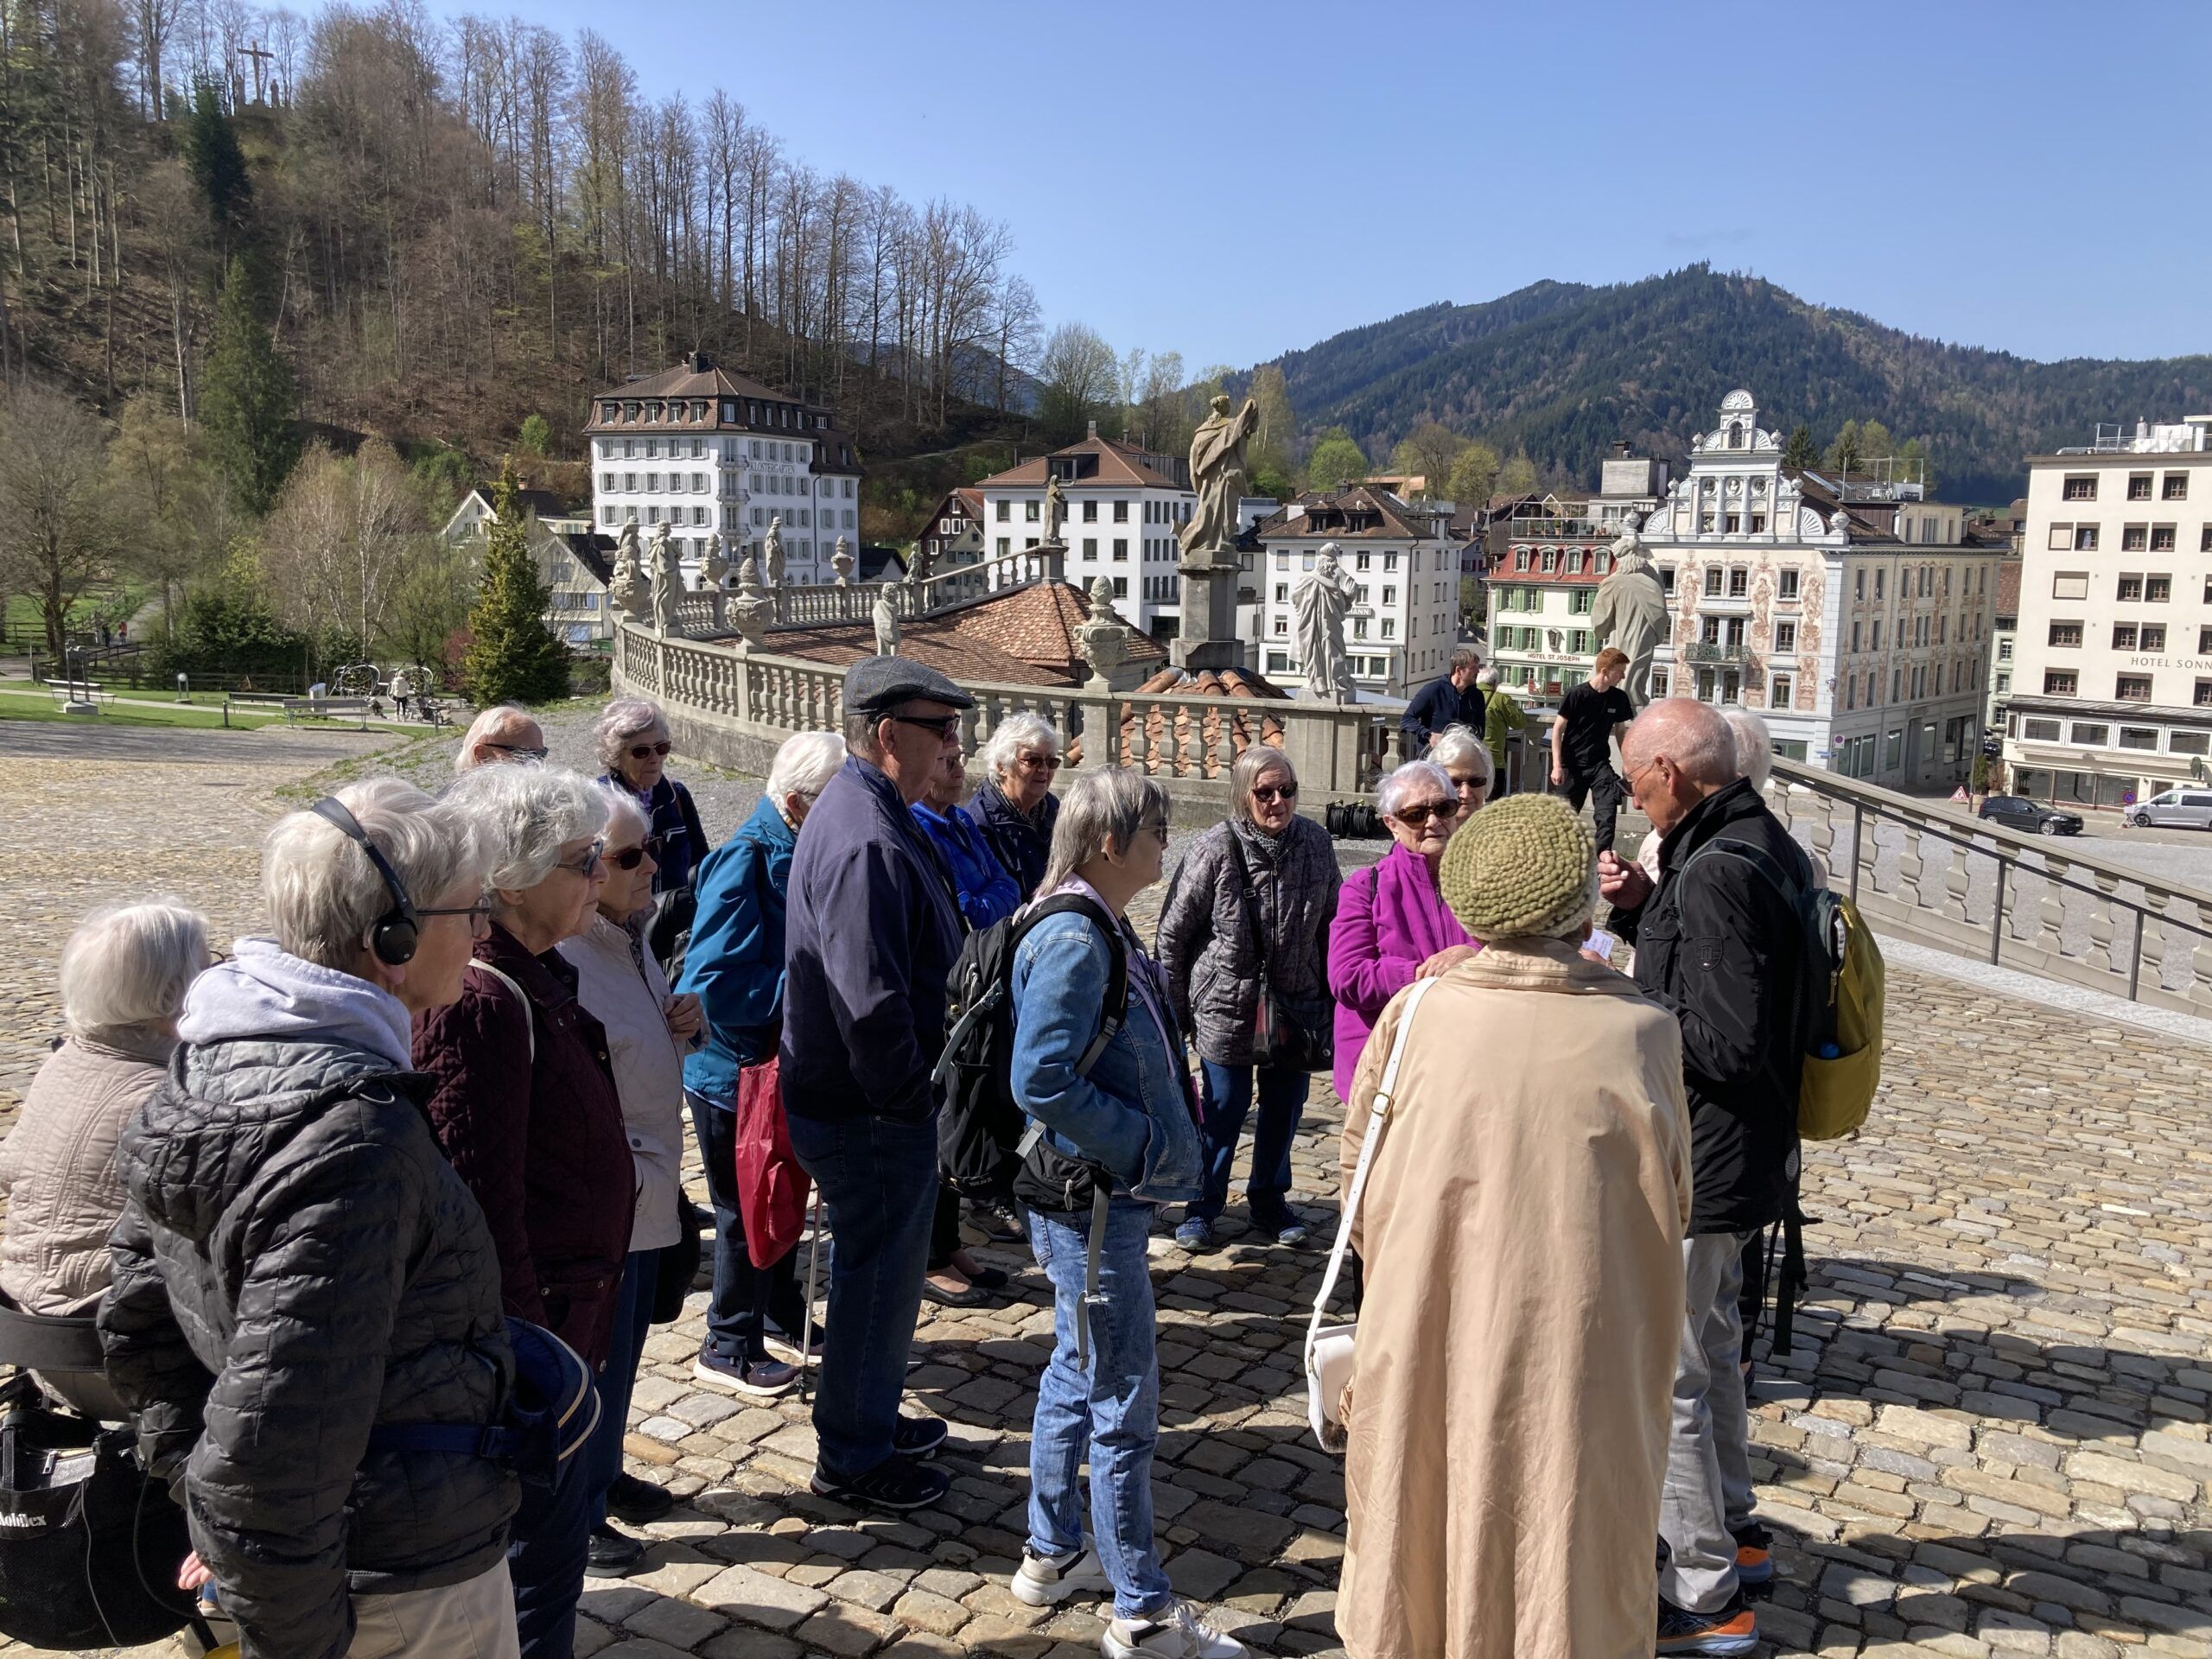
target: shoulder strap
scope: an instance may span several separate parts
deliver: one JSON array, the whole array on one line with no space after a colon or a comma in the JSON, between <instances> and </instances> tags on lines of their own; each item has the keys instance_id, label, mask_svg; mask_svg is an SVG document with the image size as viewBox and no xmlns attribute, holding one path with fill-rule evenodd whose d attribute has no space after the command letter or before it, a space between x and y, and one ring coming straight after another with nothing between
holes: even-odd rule
<instances>
[{"instance_id":1,"label":"shoulder strap","mask_svg":"<svg viewBox=\"0 0 2212 1659\"><path fill-rule=\"evenodd\" d=\"M503 970L480 959L472 958L467 967L489 975L502 983L515 995L524 1012L528 1036L531 1065L535 1065L535 1014L531 1002L517 981Z\"/></svg>"},{"instance_id":2,"label":"shoulder strap","mask_svg":"<svg viewBox=\"0 0 2212 1659\"><path fill-rule=\"evenodd\" d=\"M1308 1352L1316 1338L1343 1266L1349 1242L1372 1162L1387 1117L1401 1065L1420 1001L1439 981L1433 977L1416 980L1409 991L1373 1099L1360 1153L1341 1212L1339 1227L1322 1285L1315 1300L1307 1338Z\"/></svg>"},{"instance_id":3,"label":"shoulder strap","mask_svg":"<svg viewBox=\"0 0 2212 1659\"><path fill-rule=\"evenodd\" d=\"M1228 855L1235 872L1241 911L1246 927L1251 937L1253 950L1264 973L1267 961L1267 935L1259 922L1251 874L1235 827L1232 822L1224 826Z\"/></svg>"},{"instance_id":4,"label":"shoulder strap","mask_svg":"<svg viewBox=\"0 0 2212 1659\"><path fill-rule=\"evenodd\" d=\"M1007 949L1009 974L1013 954L1031 928L1049 916L1071 912L1082 915L1105 936L1109 953L1109 974L1100 1030L1076 1064L1077 1076L1086 1076L1126 1020L1128 993L1127 950L1118 924L1100 905L1079 893L1058 893L1036 902L1017 918Z\"/></svg>"}]
</instances>

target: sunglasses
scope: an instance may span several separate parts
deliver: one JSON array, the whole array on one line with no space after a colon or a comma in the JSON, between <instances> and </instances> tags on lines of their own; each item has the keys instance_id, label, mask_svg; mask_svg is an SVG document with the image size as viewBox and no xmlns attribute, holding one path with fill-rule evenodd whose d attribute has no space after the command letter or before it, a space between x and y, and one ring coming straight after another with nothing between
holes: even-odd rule
<instances>
[{"instance_id":1,"label":"sunglasses","mask_svg":"<svg viewBox=\"0 0 2212 1659\"><path fill-rule=\"evenodd\" d=\"M665 740L657 743L632 745L628 749L629 758L640 760L655 756L664 758L671 753L672 744ZM544 752L540 751L541 757Z\"/></svg>"},{"instance_id":2,"label":"sunglasses","mask_svg":"<svg viewBox=\"0 0 2212 1659\"><path fill-rule=\"evenodd\" d=\"M1251 791L1253 801L1262 804L1272 804L1279 799L1286 801L1294 800L1298 793L1298 785L1294 783L1281 785L1266 785L1256 787Z\"/></svg>"},{"instance_id":3,"label":"sunglasses","mask_svg":"<svg viewBox=\"0 0 2212 1659\"><path fill-rule=\"evenodd\" d=\"M1051 772L1058 770L1064 763L1062 757L1032 754L1024 754L1018 757L1017 764L1027 770L1041 770Z\"/></svg>"},{"instance_id":4,"label":"sunglasses","mask_svg":"<svg viewBox=\"0 0 2212 1659\"><path fill-rule=\"evenodd\" d=\"M1412 804L1402 808L1392 815L1410 828L1420 830L1433 818L1441 822L1457 816L1460 809L1459 801L1452 799L1445 801Z\"/></svg>"},{"instance_id":5,"label":"sunglasses","mask_svg":"<svg viewBox=\"0 0 2212 1659\"><path fill-rule=\"evenodd\" d=\"M960 715L956 714L942 716L930 716L888 715L894 722L910 725L935 732L942 741L951 741L957 737L961 721Z\"/></svg>"},{"instance_id":6,"label":"sunglasses","mask_svg":"<svg viewBox=\"0 0 2212 1659\"><path fill-rule=\"evenodd\" d=\"M490 905L481 904L474 906L458 907L416 907L413 912L417 918L446 916L460 916L468 918L472 934L480 938L486 936L490 931L493 912Z\"/></svg>"},{"instance_id":7,"label":"sunglasses","mask_svg":"<svg viewBox=\"0 0 2212 1659\"><path fill-rule=\"evenodd\" d=\"M599 874L605 861L603 855L603 840L595 840L579 861L575 863L563 862L556 864L556 868L569 870L578 874L588 880Z\"/></svg>"},{"instance_id":8,"label":"sunglasses","mask_svg":"<svg viewBox=\"0 0 2212 1659\"><path fill-rule=\"evenodd\" d=\"M649 855L658 865L660 861L663 837L656 836L648 837L638 845L605 856L605 861L615 868L626 872L636 871Z\"/></svg>"}]
</instances>

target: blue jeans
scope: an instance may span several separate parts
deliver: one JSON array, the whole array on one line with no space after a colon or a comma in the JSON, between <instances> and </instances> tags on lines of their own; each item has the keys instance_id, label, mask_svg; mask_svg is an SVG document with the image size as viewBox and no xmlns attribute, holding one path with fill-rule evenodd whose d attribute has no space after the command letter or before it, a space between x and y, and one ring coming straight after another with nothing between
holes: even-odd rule
<instances>
[{"instance_id":1,"label":"blue jeans","mask_svg":"<svg viewBox=\"0 0 2212 1659\"><path fill-rule=\"evenodd\" d=\"M1154 1298L1146 1249L1154 1209L1147 1205L1120 1198L1110 1202L1101 1261L1100 1288L1105 1305L1090 1309L1089 1371L1076 1362L1076 1319L1084 1295L1090 1211L1063 1214L1029 1210L1027 1217L1033 1253L1054 1287L1053 1355L1040 1379L1033 1425L1028 1548L1039 1555L1058 1555L1083 1545L1080 1466L1090 1463L1092 1535L1115 1594L1115 1613L1124 1618L1145 1618L1167 1605L1173 1590L1157 1554L1150 1476L1158 1438L1159 1385Z\"/></svg>"},{"instance_id":2,"label":"blue jeans","mask_svg":"<svg viewBox=\"0 0 2212 1659\"><path fill-rule=\"evenodd\" d=\"M600 1422L582 1455L588 1462L589 1523L594 1529L606 1522L607 1493L621 1469L622 1447L632 1390L642 1357L642 1344L649 1331L661 1251L656 1249L630 1253L618 1297L610 1352L595 1382L602 1408Z\"/></svg>"},{"instance_id":3,"label":"blue jeans","mask_svg":"<svg viewBox=\"0 0 2212 1659\"><path fill-rule=\"evenodd\" d=\"M1287 1068L1257 1067L1258 1108L1251 1173L1245 1188L1253 1225L1274 1231L1293 1220L1286 1201L1291 1181L1290 1149L1306 1104L1310 1081L1308 1073ZM1185 1219L1216 1220L1225 1207L1239 1138L1254 1096L1255 1068L1224 1066L1202 1060L1200 1088L1206 1163L1204 1196L1185 1207Z\"/></svg>"},{"instance_id":4,"label":"blue jeans","mask_svg":"<svg viewBox=\"0 0 2212 1659\"><path fill-rule=\"evenodd\" d=\"M899 1402L920 1302L938 1185L936 1122L904 1123L868 1116L832 1122L791 1115L788 1122L794 1154L821 1193L833 1244L823 1335L824 1349L813 1408L819 1473L831 1480L859 1478L892 1457Z\"/></svg>"},{"instance_id":5,"label":"blue jeans","mask_svg":"<svg viewBox=\"0 0 2212 1659\"><path fill-rule=\"evenodd\" d=\"M550 1503L526 1493L522 1509L516 1515L507 1560L513 1588L520 1652L524 1659L572 1659L577 1613L588 1561L593 1495L590 1471L591 1449L588 1445L568 1459Z\"/></svg>"},{"instance_id":6,"label":"blue jeans","mask_svg":"<svg viewBox=\"0 0 2212 1659\"><path fill-rule=\"evenodd\" d=\"M797 1344L803 1329L803 1294L797 1279L800 1251L793 1248L768 1269L755 1268L747 1250L734 1164L735 1113L734 1104L687 1090L686 1096L697 1136L715 1223L713 1260L713 1287L707 1317L705 1352L751 1363L768 1358L763 1334L771 1331Z\"/></svg>"}]
</instances>

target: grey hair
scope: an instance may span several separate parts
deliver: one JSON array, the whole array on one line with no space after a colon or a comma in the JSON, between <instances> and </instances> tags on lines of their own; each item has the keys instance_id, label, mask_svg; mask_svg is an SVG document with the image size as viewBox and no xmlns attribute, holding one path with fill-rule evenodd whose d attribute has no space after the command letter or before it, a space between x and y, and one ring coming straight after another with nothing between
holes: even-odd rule
<instances>
[{"instance_id":1,"label":"grey hair","mask_svg":"<svg viewBox=\"0 0 2212 1659\"><path fill-rule=\"evenodd\" d=\"M1376 791L1376 811L1385 816L1395 816L1414 785L1427 782L1440 792L1457 805L1456 788L1442 765L1432 760L1416 760L1399 766L1382 779Z\"/></svg>"},{"instance_id":2,"label":"grey hair","mask_svg":"<svg viewBox=\"0 0 2212 1659\"><path fill-rule=\"evenodd\" d=\"M1056 756L1061 753L1060 738L1051 724L1036 713L1025 711L1007 717L996 727L978 757L991 779L1000 781L1011 772L1021 750L1039 747Z\"/></svg>"},{"instance_id":3,"label":"grey hair","mask_svg":"<svg viewBox=\"0 0 2212 1659\"><path fill-rule=\"evenodd\" d=\"M1734 736L1737 772L1751 781L1756 791L1764 795L1770 779L1774 753L1771 731L1763 715L1747 709L1732 708L1721 711Z\"/></svg>"},{"instance_id":4,"label":"grey hair","mask_svg":"<svg viewBox=\"0 0 2212 1659\"><path fill-rule=\"evenodd\" d=\"M448 791L447 799L468 816L484 847L487 887L516 891L534 887L551 874L564 842L602 834L611 811L607 795L577 772L559 767L481 767L465 775Z\"/></svg>"},{"instance_id":5,"label":"grey hair","mask_svg":"<svg viewBox=\"0 0 2212 1659\"><path fill-rule=\"evenodd\" d=\"M1481 667L1482 659L1478 652L1469 646L1460 646L1453 651L1449 664L1449 671L1453 671L1467 667Z\"/></svg>"},{"instance_id":6,"label":"grey hair","mask_svg":"<svg viewBox=\"0 0 2212 1659\"><path fill-rule=\"evenodd\" d=\"M1498 671L1495 667L1483 669L1477 677L1478 683L1487 690L1494 690L1499 685L1500 678Z\"/></svg>"},{"instance_id":7,"label":"grey hair","mask_svg":"<svg viewBox=\"0 0 2212 1659\"><path fill-rule=\"evenodd\" d=\"M279 819L264 843L261 868L264 895L280 947L294 956L341 972L354 973L374 924L395 907L392 893L365 852L335 825L310 811L297 811ZM480 880L485 861L472 821L463 810L397 779L383 778L349 786L335 793L391 868L411 903L429 905L465 880ZM538 768L498 766L476 768L451 787L455 795L480 779L536 779Z\"/></svg>"},{"instance_id":8,"label":"grey hair","mask_svg":"<svg viewBox=\"0 0 2212 1659\"><path fill-rule=\"evenodd\" d=\"M1437 734L1433 741L1427 759L1446 769L1454 764L1471 763L1480 770L1484 788L1489 788L1494 772L1493 759L1485 742L1466 725L1453 723Z\"/></svg>"},{"instance_id":9,"label":"grey hair","mask_svg":"<svg viewBox=\"0 0 2212 1659\"><path fill-rule=\"evenodd\" d=\"M1055 824L1044 875L1036 892L1039 896L1058 889L1083 865L1104 853L1109 838L1118 849L1126 849L1147 822L1165 823L1170 816L1170 798L1163 784L1130 766L1112 766L1081 771L1065 795Z\"/></svg>"},{"instance_id":10,"label":"grey hair","mask_svg":"<svg viewBox=\"0 0 2212 1659\"><path fill-rule=\"evenodd\" d=\"M614 771L626 745L634 738L657 729L664 734L671 734L664 712L658 704L643 698L618 698L608 703L594 728L594 752L601 767L609 772Z\"/></svg>"},{"instance_id":11,"label":"grey hair","mask_svg":"<svg viewBox=\"0 0 2212 1659\"><path fill-rule=\"evenodd\" d=\"M876 734L880 722L889 716L888 711L859 711L845 715L843 739L848 753L874 761L881 759L881 747Z\"/></svg>"},{"instance_id":12,"label":"grey hair","mask_svg":"<svg viewBox=\"0 0 2212 1659\"><path fill-rule=\"evenodd\" d=\"M1630 747L1646 760L1662 752L1690 781L1718 787L1738 776L1735 733L1718 709L1694 698L1678 696L1653 701L1639 714L1623 742L1624 760L1628 760Z\"/></svg>"},{"instance_id":13,"label":"grey hair","mask_svg":"<svg viewBox=\"0 0 2212 1659\"><path fill-rule=\"evenodd\" d=\"M601 832L610 844L622 839L621 828L626 824L634 826L640 842L651 836L652 829L651 819L632 791L616 781L596 781L593 785L605 798L608 810L608 817Z\"/></svg>"},{"instance_id":14,"label":"grey hair","mask_svg":"<svg viewBox=\"0 0 2212 1659\"><path fill-rule=\"evenodd\" d=\"M785 741L777 750L764 788L766 798L780 810L784 800L793 792L810 802L818 796L843 764L849 752L844 739L832 731L802 732Z\"/></svg>"},{"instance_id":15,"label":"grey hair","mask_svg":"<svg viewBox=\"0 0 2212 1659\"><path fill-rule=\"evenodd\" d=\"M457 775L467 772L480 764L474 758L474 752L480 744L494 741L502 731L517 721L535 721L536 717L518 705L504 703L487 708L480 712L466 732L454 758L454 771Z\"/></svg>"},{"instance_id":16,"label":"grey hair","mask_svg":"<svg viewBox=\"0 0 2212 1659\"><path fill-rule=\"evenodd\" d=\"M1254 744L1237 757L1232 767L1230 795L1233 812L1249 821L1253 818L1252 791L1263 772L1279 767L1296 781L1296 772L1284 751L1270 745Z\"/></svg>"},{"instance_id":17,"label":"grey hair","mask_svg":"<svg viewBox=\"0 0 2212 1659\"><path fill-rule=\"evenodd\" d=\"M111 1042L155 1035L178 1017L192 980L208 964L207 924L202 914L175 900L163 899L97 907L85 917L62 948L58 983L67 1027L73 1037Z\"/></svg>"}]
</instances>

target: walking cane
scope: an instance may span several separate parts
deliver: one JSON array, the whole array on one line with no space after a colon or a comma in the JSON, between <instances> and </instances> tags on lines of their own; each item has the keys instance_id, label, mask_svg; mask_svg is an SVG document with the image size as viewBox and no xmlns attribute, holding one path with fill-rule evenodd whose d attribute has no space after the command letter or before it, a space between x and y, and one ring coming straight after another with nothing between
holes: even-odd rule
<instances>
[{"instance_id":1,"label":"walking cane","mask_svg":"<svg viewBox=\"0 0 2212 1659\"><path fill-rule=\"evenodd\" d=\"M812 1344L813 1306L818 1276L819 1255L823 1236L822 1199L818 1185L814 1192L812 1202L812 1235L806 1278L800 1350L800 1397L805 1398L810 1384L810 1374L813 1363L811 1351Z\"/></svg>"}]
</instances>

